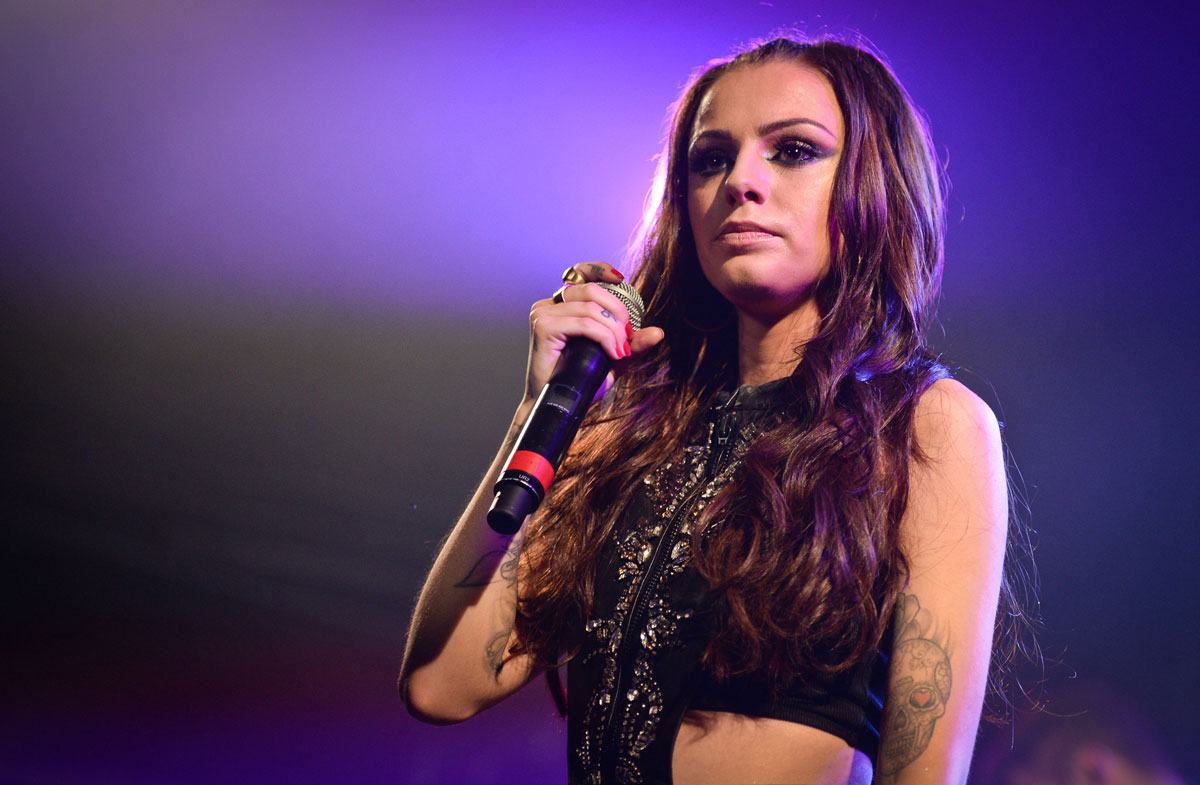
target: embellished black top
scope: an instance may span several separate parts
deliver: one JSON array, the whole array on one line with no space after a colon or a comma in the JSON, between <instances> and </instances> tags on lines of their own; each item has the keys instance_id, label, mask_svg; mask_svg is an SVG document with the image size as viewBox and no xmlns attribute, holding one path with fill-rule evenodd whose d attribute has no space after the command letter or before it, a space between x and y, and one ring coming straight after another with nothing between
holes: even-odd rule
<instances>
[{"instance_id":1,"label":"embellished black top","mask_svg":"<svg viewBox=\"0 0 1200 785\"><path fill-rule=\"evenodd\" d=\"M707 439L689 447L646 479L612 537L597 576L593 614L578 632L581 648L568 664L568 772L571 785L656 785L671 782L671 757L681 718L691 709L717 710L797 722L829 732L874 759L878 743L888 657L881 652L836 677L808 677L788 685L773 685L751 673L720 685L699 666L713 618L705 580L691 564L691 534L705 505L730 481L741 453L783 407L789 380L783 379L756 387L742 387L720 396L709 415Z\"/></svg>"}]
</instances>

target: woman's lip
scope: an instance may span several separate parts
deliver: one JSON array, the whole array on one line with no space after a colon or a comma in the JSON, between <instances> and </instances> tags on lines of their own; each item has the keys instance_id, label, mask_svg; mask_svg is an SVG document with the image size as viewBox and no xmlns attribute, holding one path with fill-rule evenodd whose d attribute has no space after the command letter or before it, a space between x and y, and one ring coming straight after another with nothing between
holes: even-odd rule
<instances>
[{"instance_id":1,"label":"woman's lip","mask_svg":"<svg viewBox=\"0 0 1200 785\"><path fill-rule=\"evenodd\" d=\"M729 222L721 228L716 239L722 240L730 236L736 236L748 238L756 236L764 236L773 237L778 235L761 225L749 222Z\"/></svg>"},{"instance_id":2,"label":"woman's lip","mask_svg":"<svg viewBox=\"0 0 1200 785\"><path fill-rule=\"evenodd\" d=\"M718 236L717 241L725 245L742 246L751 245L776 239L778 236L763 230L744 230L740 231L727 231Z\"/></svg>"}]
</instances>

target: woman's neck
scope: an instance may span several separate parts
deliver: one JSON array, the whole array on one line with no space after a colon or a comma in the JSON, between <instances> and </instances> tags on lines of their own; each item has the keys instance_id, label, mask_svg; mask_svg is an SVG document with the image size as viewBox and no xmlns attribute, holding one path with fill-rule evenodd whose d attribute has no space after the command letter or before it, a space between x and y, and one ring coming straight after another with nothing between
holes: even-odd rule
<instances>
[{"instance_id":1,"label":"woman's neck","mask_svg":"<svg viewBox=\"0 0 1200 785\"><path fill-rule=\"evenodd\" d=\"M815 302L809 299L797 309L780 319L761 319L739 310L738 323L739 385L757 386L790 375L802 358L803 346L815 333L820 320Z\"/></svg>"}]
</instances>

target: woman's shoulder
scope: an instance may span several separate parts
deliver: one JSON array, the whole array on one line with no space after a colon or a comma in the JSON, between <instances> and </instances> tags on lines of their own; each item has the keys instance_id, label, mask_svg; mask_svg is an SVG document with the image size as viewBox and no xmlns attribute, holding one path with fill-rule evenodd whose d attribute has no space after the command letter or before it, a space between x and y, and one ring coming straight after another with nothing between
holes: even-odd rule
<instances>
[{"instance_id":1,"label":"woman's shoulder","mask_svg":"<svg viewBox=\"0 0 1200 785\"><path fill-rule=\"evenodd\" d=\"M959 381L946 377L934 381L917 400L913 420L913 433L920 450L929 458L936 458L951 448L957 453L988 453L1000 447L1000 427L994 412L980 397Z\"/></svg>"},{"instance_id":2,"label":"woman's shoulder","mask_svg":"<svg viewBox=\"0 0 1200 785\"><path fill-rule=\"evenodd\" d=\"M916 444L915 460L910 463L910 497L905 526L921 547L937 544L949 547L970 532L990 533L977 541L991 553L1003 551L1007 528L1007 476L998 422L990 407L977 395L960 382L946 378L933 383L918 400L913 420L913 434Z\"/></svg>"}]
</instances>

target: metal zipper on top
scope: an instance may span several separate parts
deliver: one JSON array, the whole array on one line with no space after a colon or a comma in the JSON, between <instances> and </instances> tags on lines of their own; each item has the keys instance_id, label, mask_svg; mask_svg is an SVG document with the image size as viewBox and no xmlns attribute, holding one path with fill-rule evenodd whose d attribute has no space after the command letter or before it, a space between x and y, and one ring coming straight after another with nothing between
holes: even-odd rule
<instances>
[{"instance_id":1,"label":"metal zipper on top","mask_svg":"<svg viewBox=\"0 0 1200 785\"><path fill-rule=\"evenodd\" d=\"M646 588L659 580L664 560L659 557L669 543L673 543L684 519L707 484L713 480L722 467L732 447L733 405L743 388L738 388L725 403L718 408L721 412L709 440L709 457L703 479L687 493L666 525L654 549L647 569L640 582L621 634L616 655L617 669L612 703L609 709L602 738L601 771L610 771L615 776L619 753L617 746L616 709L621 700L625 674L621 664L632 648L630 633L646 612L649 601Z\"/></svg>"}]
</instances>

